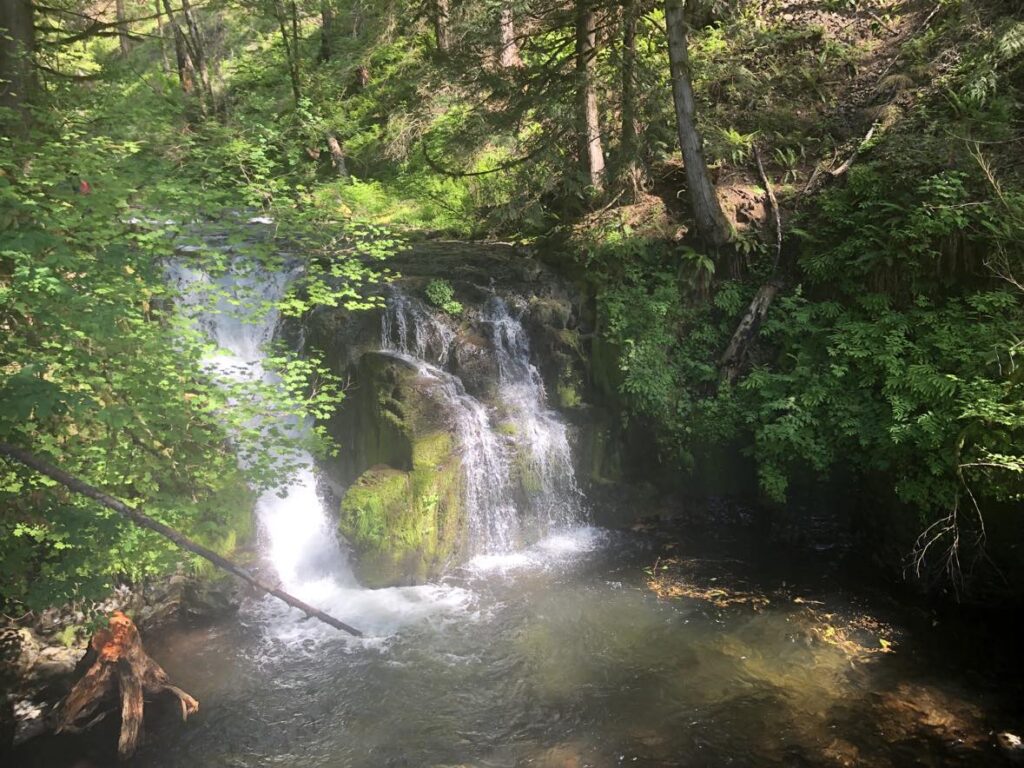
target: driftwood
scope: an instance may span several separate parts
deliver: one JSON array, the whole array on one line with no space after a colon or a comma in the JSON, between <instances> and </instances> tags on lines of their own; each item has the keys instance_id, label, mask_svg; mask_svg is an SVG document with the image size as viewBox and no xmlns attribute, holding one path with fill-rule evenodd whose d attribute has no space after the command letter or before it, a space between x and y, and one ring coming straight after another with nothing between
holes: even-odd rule
<instances>
[{"instance_id":1,"label":"driftwood","mask_svg":"<svg viewBox=\"0 0 1024 768\"><path fill-rule=\"evenodd\" d=\"M192 696L171 684L165 671L145 653L138 631L131 619L118 610L111 617L108 628L98 630L92 638L86 660L93 660L84 675L73 687L61 705L56 733L81 731L101 721L111 711L102 707L114 705L120 697L121 727L118 748L119 758L126 759L134 755L142 736L145 698L167 693L177 699L183 721L199 710L199 703Z\"/></svg>"},{"instance_id":2,"label":"driftwood","mask_svg":"<svg viewBox=\"0 0 1024 768\"><path fill-rule=\"evenodd\" d=\"M157 533L171 541L181 548L200 556L217 566L304 613L309 617L315 618L335 628L356 636L363 636L359 630L308 604L254 575L245 569L134 508L67 473L46 461L23 449L0 442L0 455L8 457L49 477L72 491L91 498L137 525Z\"/></svg>"},{"instance_id":3,"label":"driftwood","mask_svg":"<svg viewBox=\"0 0 1024 768\"><path fill-rule=\"evenodd\" d=\"M730 385L734 383L740 373L750 345L754 341L772 303L782 285L778 278L772 277L758 289L746 312L740 321L725 351L718 362L721 378ZM754 156L761 180L765 187L768 205L773 215L775 234L775 255L772 270L773 275L778 269L783 247L783 233L780 207L772 185L765 170L759 149L755 145Z\"/></svg>"},{"instance_id":4,"label":"driftwood","mask_svg":"<svg viewBox=\"0 0 1024 768\"><path fill-rule=\"evenodd\" d=\"M722 379L729 384L733 383L739 375L749 346L755 337L767 314L769 308L781 286L779 281L772 280L760 287L736 329L727 348L721 357L718 364Z\"/></svg>"}]
</instances>

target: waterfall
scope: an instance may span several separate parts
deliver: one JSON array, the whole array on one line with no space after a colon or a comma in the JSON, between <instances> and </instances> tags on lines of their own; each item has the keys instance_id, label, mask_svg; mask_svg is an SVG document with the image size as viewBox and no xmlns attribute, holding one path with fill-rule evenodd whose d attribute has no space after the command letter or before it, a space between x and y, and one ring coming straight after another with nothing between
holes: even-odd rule
<instances>
[{"instance_id":1,"label":"waterfall","mask_svg":"<svg viewBox=\"0 0 1024 768\"><path fill-rule=\"evenodd\" d=\"M266 556L287 591L352 623L365 633L370 644L389 635L408 622L465 609L471 600L468 592L457 587L432 585L375 590L360 589L349 565L346 551L336 535L334 521L319 493L313 456L302 450L288 457L288 463L301 465L287 483L260 494L255 510ZM181 260L167 265L168 280L176 290L179 313L216 345L216 351L206 359L205 368L228 387L237 381L273 386L279 379L264 367L267 345L273 340L280 316L275 304L283 297L292 274L266 271L246 264L244 259L233 260L222 274L212 275ZM268 597L256 606L274 636L287 640L311 638L338 639L336 632L314 622L301 623L299 613ZM299 438L308 432L310 423L268 410L254 419L255 428L284 430ZM239 461L245 467L246 459L240 454Z\"/></svg>"},{"instance_id":2,"label":"waterfall","mask_svg":"<svg viewBox=\"0 0 1024 768\"><path fill-rule=\"evenodd\" d=\"M415 299L393 290L381 321L381 350L413 365L445 409L460 450L472 554L500 559L528 542L553 534L536 545L537 552L556 553L585 546L559 532L581 521L582 512L571 463L565 425L546 407L542 379L530 359L529 340L519 320L499 298L488 301L479 320L488 331L498 375L498 403L490 406L469 394L458 377L446 369L458 341L457 328ZM467 610L473 599L467 590L447 584L370 590L360 588L350 568L345 544L337 537L333 518L318 490L317 472L312 456L300 449L282 458L287 465L300 465L283 485L261 493L255 507L264 553L286 590L350 622L372 637L385 638L410 621ZM186 253L167 267L168 280L176 289L179 314L215 346L203 365L236 398L239 385L253 385L234 405L248 408L254 417L247 427L304 438L311 424L263 405L258 392L280 382L264 364L279 321L278 302L283 298L295 271L268 271L225 246L224 269L214 274L205 271ZM275 638L336 637L322 628L297 622L297 614L268 598L257 604L257 612ZM241 466L256 458L240 452Z\"/></svg>"},{"instance_id":3,"label":"waterfall","mask_svg":"<svg viewBox=\"0 0 1024 768\"><path fill-rule=\"evenodd\" d=\"M170 280L178 291L180 308L216 346L217 352L207 360L207 368L227 385L232 381L248 381L273 386L279 382L278 376L263 366L266 347L273 339L279 319L276 303L284 294L290 278L288 274L230 268L216 277L200 270L175 262L168 269ZM355 580L318 494L313 457L301 448L287 460L300 466L289 483L263 492L257 500L256 512L265 540L268 557L285 589L301 597L308 596L311 585L325 578L344 585L355 585ZM293 438L300 439L309 431L309 423L278 415L277 425Z\"/></svg>"},{"instance_id":4,"label":"waterfall","mask_svg":"<svg viewBox=\"0 0 1024 768\"><path fill-rule=\"evenodd\" d=\"M456 337L454 330L438 319L419 302L398 291L391 291L381 322L381 349L416 367L421 377L430 381L452 420L460 450L465 482L464 501L468 514L470 549L475 552L505 552L515 547L518 530L516 509L512 497L508 455L500 435L493 428L485 405L467 393L461 380L441 367L450 358L452 345Z\"/></svg>"},{"instance_id":5,"label":"waterfall","mask_svg":"<svg viewBox=\"0 0 1024 768\"><path fill-rule=\"evenodd\" d=\"M512 419L522 464L521 471L528 475L534 487L528 500L537 523L544 528L558 528L581 523L581 493L576 482L571 450L565 423L547 405L542 377L531 361L529 338L520 320L511 314L505 302L498 297L492 297L484 306L483 321L488 326L497 362L499 382L499 397Z\"/></svg>"},{"instance_id":6,"label":"waterfall","mask_svg":"<svg viewBox=\"0 0 1024 768\"><path fill-rule=\"evenodd\" d=\"M511 437L496 429L492 413L482 402L467 393L460 379L442 368L449 360L458 334L420 302L392 289L381 322L381 349L416 366L422 377L434 381L452 419L461 454L465 484L465 504L469 514L470 551L486 555L506 553L539 534L581 522L582 512L565 426L547 406L540 374L531 362L528 337L520 321L510 313L504 301L494 296L485 305L481 320L489 329L498 371L500 406L513 425ZM518 471L520 484L528 486L526 511L517 509L517 490L514 476Z\"/></svg>"}]
</instances>

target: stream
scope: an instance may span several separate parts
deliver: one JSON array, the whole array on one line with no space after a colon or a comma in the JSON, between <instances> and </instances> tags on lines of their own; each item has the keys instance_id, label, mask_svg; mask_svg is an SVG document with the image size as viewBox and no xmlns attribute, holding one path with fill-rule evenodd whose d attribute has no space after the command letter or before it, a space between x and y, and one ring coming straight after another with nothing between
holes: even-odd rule
<instances>
[{"instance_id":1,"label":"stream","mask_svg":"<svg viewBox=\"0 0 1024 768\"><path fill-rule=\"evenodd\" d=\"M203 701L201 713L184 727L170 723L154 733L135 763L147 766L413 766L594 766L816 766L993 765L1001 762L987 735L997 720L998 703L924 644L845 592L780 580L780 571L756 560L757 542L695 542L678 555L689 567L690 582L714 586L701 597L661 599L647 587L655 540L648 531L613 532L583 527L507 555L482 557L419 595L422 602L396 601L393 589L350 601L342 615L377 634L358 641L323 632L311 623L292 625L289 632L251 608L234 621L159 638L149 646L173 679ZM743 594L769 595L769 604L716 605L716 593ZM892 653L875 653L883 636L894 642ZM828 643L829 627L843 634L846 644Z\"/></svg>"}]
</instances>

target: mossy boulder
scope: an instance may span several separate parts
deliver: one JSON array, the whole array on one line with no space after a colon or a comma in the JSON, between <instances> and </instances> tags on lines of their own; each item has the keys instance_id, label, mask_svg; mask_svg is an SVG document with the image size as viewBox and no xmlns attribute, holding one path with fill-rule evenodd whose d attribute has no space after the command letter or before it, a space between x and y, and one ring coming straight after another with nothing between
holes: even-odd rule
<instances>
[{"instance_id":1,"label":"mossy boulder","mask_svg":"<svg viewBox=\"0 0 1024 768\"><path fill-rule=\"evenodd\" d=\"M352 419L356 426L355 467L363 470L345 492L340 508L339 529L356 551L356 572L364 586L379 587L422 582L438 574L459 551L464 539L465 520L462 502L462 466L447 419L447 405L436 380L421 375L415 367L388 354L367 353L360 362L357 395L349 405L358 408Z\"/></svg>"}]
</instances>

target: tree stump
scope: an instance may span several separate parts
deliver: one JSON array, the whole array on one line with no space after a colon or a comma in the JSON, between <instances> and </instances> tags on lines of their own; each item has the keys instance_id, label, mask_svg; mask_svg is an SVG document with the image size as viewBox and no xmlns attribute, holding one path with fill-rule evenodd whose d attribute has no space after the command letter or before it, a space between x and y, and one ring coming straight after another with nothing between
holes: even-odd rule
<instances>
[{"instance_id":1,"label":"tree stump","mask_svg":"<svg viewBox=\"0 0 1024 768\"><path fill-rule=\"evenodd\" d=\"M166 672L145 653L137 628L129 617L117 610L111 617L108 628L98 630L93 636L84 663L89 664L86 673L73 687L62 704L56 732L78 732L98 723L115 708L120 698L121 724L118 752L120 759L128 759L136 751L142 735L145 698L168 693L178 700L183 721L198 710L198 700L170 683Z\"/></svg>"}]
</instances>

